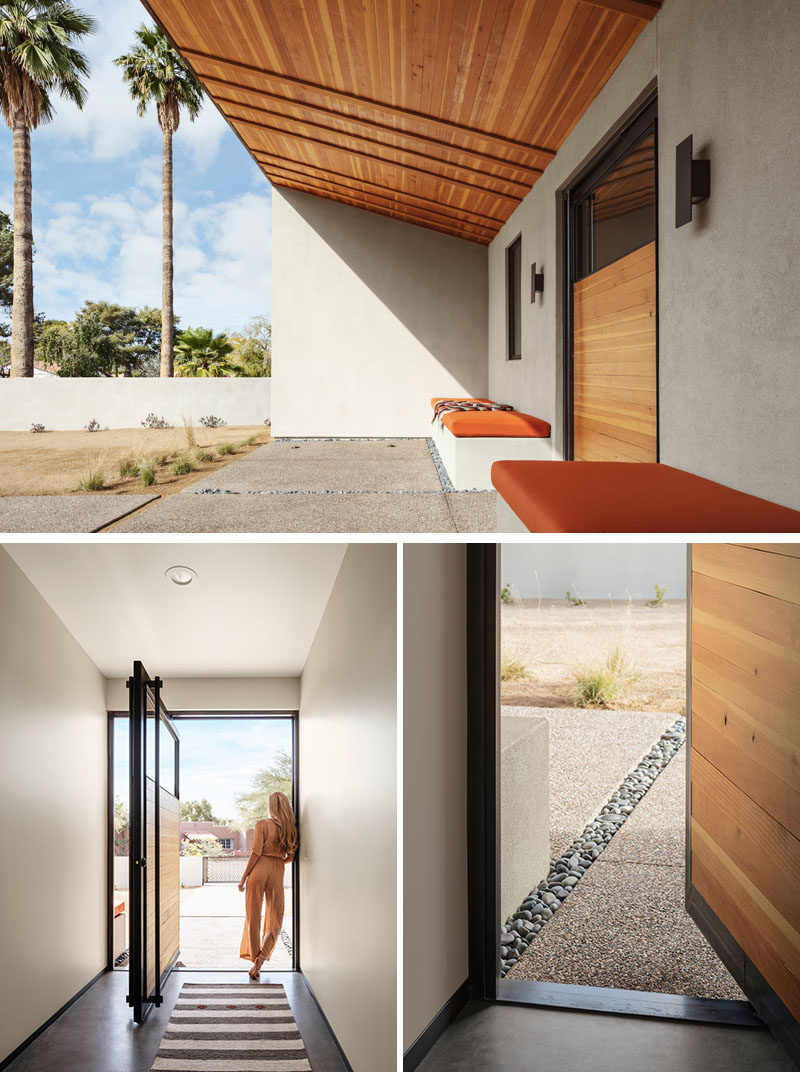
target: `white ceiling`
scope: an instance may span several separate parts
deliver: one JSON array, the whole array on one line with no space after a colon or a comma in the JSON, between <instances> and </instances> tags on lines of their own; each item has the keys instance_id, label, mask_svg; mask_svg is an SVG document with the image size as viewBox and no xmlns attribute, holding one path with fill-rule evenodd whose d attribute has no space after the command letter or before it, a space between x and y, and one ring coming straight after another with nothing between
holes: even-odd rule
<instances>
[{"instance_id":1,"label":"white ceiling","mask_svg":"<svg viewBox=\"0 0 800 1072\"><path fill-rule=\"evenodd\" d=\"M144 543L103 545L70 543L46 544L5 544L6 549L105 677L128 677L134 659L142 660L150 673L165 676L296 676L302 671L341 564L347 544ZM165 569L176 564L190 566L199 578L183 589L164 578Z\"/></svg>"}]
</instances>

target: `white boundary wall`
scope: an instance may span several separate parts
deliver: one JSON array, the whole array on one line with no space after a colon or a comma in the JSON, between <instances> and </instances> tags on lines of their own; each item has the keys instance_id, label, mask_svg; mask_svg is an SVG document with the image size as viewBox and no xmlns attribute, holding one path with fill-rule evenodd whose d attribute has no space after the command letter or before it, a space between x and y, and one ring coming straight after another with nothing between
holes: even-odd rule
<instances>
[{"instance_id":1,"label":"white boundary wall","mask_svg":"<svg viewBox=\"0 0 800 1072\"><path fill-rule=\"evenodd\" d=\"M212 378L157 378L153 377L119 378L37 378L0 379L0 431L28 431L34 422L43 424L47 430L76 430L84 428L92 419L97 420L102 428L138 428L149 413L165 418L170 424L181 427L184 417L197 426L201 417L213 415L223 418L229 426L263 425L271 415L271 378L216 377Z\"/></svg>"}]
</instances>

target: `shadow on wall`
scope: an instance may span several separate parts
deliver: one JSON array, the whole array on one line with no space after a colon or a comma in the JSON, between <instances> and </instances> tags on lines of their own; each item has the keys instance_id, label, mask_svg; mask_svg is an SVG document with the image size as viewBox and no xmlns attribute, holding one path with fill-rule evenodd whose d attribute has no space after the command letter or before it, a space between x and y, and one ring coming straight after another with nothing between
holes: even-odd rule
<instances>
[{"instance_id":1,"label":"shadow on wall","mask_svg":"<svg viewBox=\"0 0 800 1072\"><path fill-rule=\"evenodd\" d=\"M307 373L316 330L323 329L329 354L341 353L342 375L351 376L356 390L394 389L396 379L414 377L416 397L424 392L451 393L459 384L463 393L480 396L487 390L488 300L488 262L487 247L360 209L295 191L280 188L280 195L313 233L304 234L297 220L289 224L294 240L292 272L306 291L305 297L289 295L289 302L307 318L304 326L292 326L295 358L300 350ZM331 262L317 244L321 241L342 263ZM368 290L358 286L352 275Z\"/></svg>"}]
</instances>

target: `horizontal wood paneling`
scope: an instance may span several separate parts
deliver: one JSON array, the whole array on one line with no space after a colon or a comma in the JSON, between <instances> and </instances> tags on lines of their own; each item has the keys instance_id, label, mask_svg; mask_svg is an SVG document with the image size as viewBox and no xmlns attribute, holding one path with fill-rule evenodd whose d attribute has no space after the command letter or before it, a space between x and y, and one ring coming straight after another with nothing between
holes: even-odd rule
<instances>
[{"instance_id":1,"label":"horizontal wood paneling","mask_svg":"<svg viewBox=\"0 0 800 1072\"><path fill-rule=\"evenodd\" d=\"M800 692L800 558L786 545L714 545L694 545L692 554L691 745L691 881L794 1016L800 1018L800 718L798 707Z\"/></svg>"},{"instance_id":2,"label":"horizontal wood paneling","mask_svg":"<svg viewBox=\"0 0 800 1072\"><path fill-rule=\"evenodd\" d=\"M654 241L581 280L574 287L574 347L573 370L574 460L657 461L656 320L656 269Z\"/></svg>"},{"instance_id":3,"label":"horizontal wood paneling","mask_svg":"<svg viewBox=\"0 0 800 1072\"><path fill-rule=\"evenodd\" d=\"M541 173L658 8L657 0L521 0L432 0L423 4L389 0L364 5L360 0L278 0L266 6L261 0L149 0L148 4L273 184L289 184L274 162L283 160L341 181L345 175L356 205L388 215L387 205L375 195L375 185L398 193L397 217L487 244ZM418 215L420 196L456 209L453 220L437 221ZM295 178L292 186L328 198L334 194L320 184L301 186ZM467 214L486 228L466 227Z\"/></svg>"}]
</instances>

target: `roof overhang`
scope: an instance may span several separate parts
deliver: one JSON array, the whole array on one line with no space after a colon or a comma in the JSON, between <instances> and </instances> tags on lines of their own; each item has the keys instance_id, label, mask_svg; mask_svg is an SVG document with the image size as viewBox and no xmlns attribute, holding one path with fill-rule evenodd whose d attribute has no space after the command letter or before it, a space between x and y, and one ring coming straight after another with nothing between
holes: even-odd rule
<instances>
[{"instance_id":1,"label":"roof overhang","mask_svg":"<svg viewBox=\"0 0 800 1072\"><path fill-rule=\"evenodd\" d=\"M204 85L210 96L272 184L339 201L481 243L489 243L533 185L646 25L658 12L661 0L373 0L271 0L142 0Z\"/></svg>"}]
</instances>

